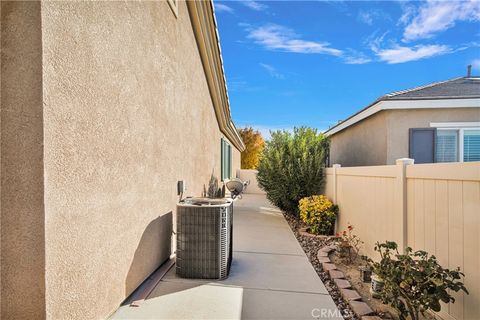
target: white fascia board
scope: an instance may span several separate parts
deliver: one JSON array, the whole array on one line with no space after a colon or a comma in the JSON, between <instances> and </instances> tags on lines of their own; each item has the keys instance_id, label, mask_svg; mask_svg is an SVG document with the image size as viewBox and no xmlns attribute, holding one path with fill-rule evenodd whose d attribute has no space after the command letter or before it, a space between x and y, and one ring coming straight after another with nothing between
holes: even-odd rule
<instances>
[{"instance_id":1,"label":"white fascia board","mask_svg":"<svg viewBox=\"0 0 480 320\"><path fill-rule=\"evenodd\" d=\"M441 128L465 128L476 127L480 127L480 122L431 122L430 125L430 127Z\"/></svg>"},{"instance_id":2,"label":"white fascia board","mask_svg":"<svg viewBox=\"0 0 480 320\"><path fill-rule=\"evenodd\" d=\"M442 99L420 100L386 100L380 101L368 108L343 122L329 130L325 132L325 136L330 136L364 119L380 111L385 110L414 109L424 109L447 108L480 108L480 98L472 98L470 99Z\"/></svg>"}]
</instances>

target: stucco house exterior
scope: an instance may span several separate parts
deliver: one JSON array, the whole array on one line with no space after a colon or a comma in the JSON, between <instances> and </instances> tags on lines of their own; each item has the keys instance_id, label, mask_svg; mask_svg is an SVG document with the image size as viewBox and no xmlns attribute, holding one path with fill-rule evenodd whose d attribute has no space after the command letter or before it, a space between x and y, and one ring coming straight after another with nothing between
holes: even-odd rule
<instances>
[{"instance_id":1,"label":"stucco house exterior","mask_svg":"<svg viewBox=\"0 0 480 320\"><path fill-rule=\"evenodd\" d=\"M172 227L175 217L175 206L178 201L177 181L185 181L188 195L200 195L211 174L227 178L240 167L240 153L245 147L231 119L215 19L211 1L167 1L129 2L1 2L1 319L104 319L172 254Z\"/></svg>"},{"instance_id":2,"label":"stucco house exterior","mask_svg":"<svg viewBox=\"0 0 480 320\"><path fill-rule=\"evenodd\" d=\"M365 108L327 130L325 134L330 137L330 144L329 165L338 164L342 166L366 166L395 164L395 159L406 158L413 158L418 163L480 161L480 77L471 76L470 69L467 77L461 77L384 95Z\"/></svg>"}]
</instances>

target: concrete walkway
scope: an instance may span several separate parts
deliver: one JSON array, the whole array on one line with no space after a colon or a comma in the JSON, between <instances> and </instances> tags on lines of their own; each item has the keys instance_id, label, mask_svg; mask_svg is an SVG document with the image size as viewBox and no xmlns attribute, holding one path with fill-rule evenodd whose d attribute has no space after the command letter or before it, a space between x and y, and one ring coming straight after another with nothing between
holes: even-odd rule
<instances>
[{"instance_id":1,"label":"concrete walkway","mask_svg":"<svg viewBox=\"0 0 480 320\"><path fill-rule=\"evenodd\" d=\"M311 319L315 318L326 319L342 319L332 299L311 265L281 213L269 204L263 195L246 194L243 199L236 202L234 210L234 251L232 267L229 278L222 281L209 281L184 279L176 277L174 266L167 274L143 303L139 307L121 306L111 318L116 319Z\"/></svg>"}]
</instances>

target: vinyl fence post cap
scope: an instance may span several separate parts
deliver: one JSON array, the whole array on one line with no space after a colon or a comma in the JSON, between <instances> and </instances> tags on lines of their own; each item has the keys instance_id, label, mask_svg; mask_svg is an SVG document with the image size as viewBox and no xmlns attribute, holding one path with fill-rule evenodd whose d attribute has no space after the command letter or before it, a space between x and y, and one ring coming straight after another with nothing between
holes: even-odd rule
<instances>
[{"instance_id":1,"label":"vinyl fence post cap","mask_svg":"<svg viewBox=\"0 0 480 320\"><path fill-rule=\"evenodd\" d=\"M396 162L397 166L398 164L402 164L409 165L414 164L414 159L406 158L400 158L402 159L397 159Z\"/></svg>"}]
</instances>

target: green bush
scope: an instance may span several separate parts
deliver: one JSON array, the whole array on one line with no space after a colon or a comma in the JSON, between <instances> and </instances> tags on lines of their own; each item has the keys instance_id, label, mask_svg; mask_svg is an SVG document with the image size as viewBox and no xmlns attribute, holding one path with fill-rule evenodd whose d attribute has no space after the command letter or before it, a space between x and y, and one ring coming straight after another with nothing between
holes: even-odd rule
<instances>
[{"instance_id":1,"label":"green bush","mask_svg":"<svg viewBox=\"0 0 480 320\"><path fill-rule=\"evenodd\" d=\"M365 257L364 258L372 269L374 273L382 279L384 286L380 294L382 301L389 304L397 310L400 320L407 319L408 315L413 320L418 320L420 312L423 315L428 309L437 312L441 310L441 300L445 303L455 302L455 299L451 296L451 292L462 290L468 294L464 285L460 280L464 274L460 272L458 267L456 270L444 269L437 261L435 256L429 256L427 252L423 251L413 251L410 247L406 247L405 254L399 254L396 242L386 242L381 244L377 242L375 249L380 255L380 261L376 262L369 258Z\"/></svg>"},{"instance_id":2,"label":"green bush","mask_svg":"<svg viewBox=\"0 0 480 320\"><path fill-rule=\"evenodd\" d=\"M279 131L271 132L271 139L267 141L258 166L258 174L257 176L259 185L266 193L269 200L275 205L287 213L297 215L299 199L321 193L324 181L324 171L326 156L329 144L327 138L321 133L317 133L317 129L302 127L293 129L293 134L286 131Z\"/></svg>"},{"instance_id":3,"label":"green bush","mask_svg":"<svg viewBox=\"0 0 480 320\"><path fill-rule=\"evenodd\" d=\"M325 195L315 195L314 196L302 198L299 202L299 206L300 218L310 227L310 232L314 234L329 235L333 235L335 221L338 211L338 207L331 202Z\"/></svg>"}]
</instances>

